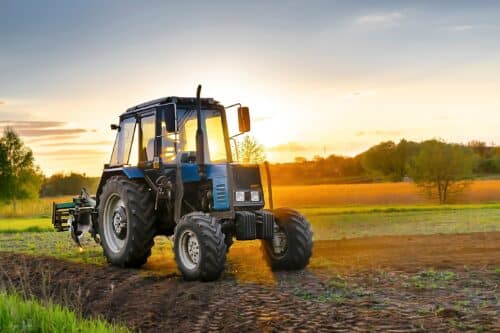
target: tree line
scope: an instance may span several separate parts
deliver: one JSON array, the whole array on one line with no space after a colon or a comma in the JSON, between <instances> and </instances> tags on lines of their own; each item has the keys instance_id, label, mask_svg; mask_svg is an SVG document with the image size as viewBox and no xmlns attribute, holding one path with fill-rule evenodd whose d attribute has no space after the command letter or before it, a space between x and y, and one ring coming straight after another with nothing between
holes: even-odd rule
<instances>
[{"instance_id":1,"label":"tree line","mask_svg":"<svg viewBox=\"0 0 500 333\"><path fill-rule=\"evenodd\" d=\"M478 177L500 174L500 147L473 140L466 145L449 143L436 139L419 142L408 141L403 139L397 143L390 141L382 142L353 157L331 155L326 157L316 156L310 160L298 156L294 162L270 164L274 185L295 185L341 183L364 183L386 181L413 181L429 195L434 196L442 203L448 201L451 196L465 188L473 178ZM84 174L73 173L65 174L59 173L46 178L35 164L32 150L25 145L16 133L10 128L6 128L0 140L0 203L11 203L15 211L17 200L49 196L73 195L78 193L83 186L94 194L100 177L88 177ZM237 147L239 160L245 163L262 162L265 158L264 149L254 138L245 137L242 143Z\"/></svg>"},{"instance_id":2,"label":"tree line","mask_svg":"<svg viewBox=\"0 0 500 333\"><path fill-rule=\"evenodd\" d=\"M465 145L450 143L435 139L418 142L408 141L403 139L397 143L390 141L382 142L353 157L348 157L333 155L327 157L315 156L311 161L301 157L297 157L294 162L277 164L271 166L274 183L279 185L302 184L355 183L390 181L396 182L403 181L413 181L430 196L434 196L442 203L449 201L449 197L464 189L474 178L500 174L500 147L493 145L489 146L484 142L472 141Z\"/></svg>"}]
</instances>

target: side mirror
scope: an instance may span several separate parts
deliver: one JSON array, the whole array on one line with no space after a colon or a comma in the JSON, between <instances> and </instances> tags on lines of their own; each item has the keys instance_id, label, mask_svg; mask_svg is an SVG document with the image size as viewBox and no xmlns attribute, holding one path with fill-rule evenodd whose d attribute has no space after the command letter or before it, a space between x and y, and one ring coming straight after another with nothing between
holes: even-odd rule
<instances>
[{"instance_id":1,"label":"side mirror","mask_svg":"<svg viewBox=\"0 0 500 333\"><path fill-rule=\"evenodd\" d=\"M111 130L120 130L120 126L116 124L111 124L110 126Z\"/></svg>"},{"instance_id":2,"label":"side mirror","mask_svg":"<svg viewBox=\"0 0 500 333\"><path fill-rule=\"evenodd\" d=\"M249 109L250 108L242 106L238 108L238 117L239 131L242 133L249 132L251 128L250 121L250 116Z\"/></svg>"}]
</instances>

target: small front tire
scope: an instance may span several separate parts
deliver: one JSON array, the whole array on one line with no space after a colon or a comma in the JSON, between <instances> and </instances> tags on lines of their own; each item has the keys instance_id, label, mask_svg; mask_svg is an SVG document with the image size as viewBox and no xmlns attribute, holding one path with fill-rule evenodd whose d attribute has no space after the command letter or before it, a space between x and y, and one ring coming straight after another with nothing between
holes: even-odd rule
<instances>
[{"instance_id":1,"label":"small front tire","mask_svg":"<svg viewBox=\"0 0 500 333\"><path fill-rule=\"evenodd\" d=\"M273 270L299 270L306 267L312 254L313 243L310 225L306 218L299 213L289 208L279 208L273 211L275 217L275 221L279 228L278 232L275 231L273 240L262 240L263 248L266 259Z\"/></svg>"},{"instance_id":2,"label":"small front tire","mask_svg":"<svg viewBox=\"0 0 500 333\"><path fill-rule=\"evenodd\" d=\"M218 279L225 268L226 254L226 249L225 236L217 219L207 214L201 213L191 213L184 216L175 228L174 252L177 265L183 276L187 280L191 281L195 280L210 281Z\"/></svg>"}]
</instances>

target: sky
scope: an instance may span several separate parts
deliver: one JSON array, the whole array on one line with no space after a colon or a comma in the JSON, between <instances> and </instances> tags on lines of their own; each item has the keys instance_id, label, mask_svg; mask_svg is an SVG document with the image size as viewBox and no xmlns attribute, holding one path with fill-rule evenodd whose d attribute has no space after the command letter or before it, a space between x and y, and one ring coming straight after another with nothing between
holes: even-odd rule
<instances>
[{"instance_id":1,"label":"sky","mask_svg":"<svg viewBox=\"0 0 500 333\"><path fill-rule=\"evenodd\" d=\"M0 1L0 127L13 126L34 153L36 161L45 174L74 171L97 176L109 159L115 132L108 128L127 107L162 96L193 96L198 82L203 85L202 96L215 98L225 105L239 102L250 107L252 118L252 135L264 145L268 160L276 162L292 161L294 157L337 154L352 156L381 141L407 139L418 141L433 138L465 143L471 139L500 144L500 3L496 1L214 1L207 2L175 1Z\"/></svg>"}]
</instances>

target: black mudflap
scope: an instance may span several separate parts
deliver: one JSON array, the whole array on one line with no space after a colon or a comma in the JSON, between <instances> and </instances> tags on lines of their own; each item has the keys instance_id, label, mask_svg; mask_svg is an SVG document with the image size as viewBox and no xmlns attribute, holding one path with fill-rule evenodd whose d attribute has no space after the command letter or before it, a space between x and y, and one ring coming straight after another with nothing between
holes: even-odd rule
<instances>
[{"instance_id":1,"label":"black mudflap","mask_svg":"<svg viewBox=\"0 0 500 333\"><path fill-rule=\"evenodd\" d=\"M267 211L256 211L256 234L257 238L262 239L272 239L274 230L274 216L271 212Z\"/></svg>"},{"instance_id":2,"label":"black mudflap","mask_svg":"<svg viewBox=\"0 0 500 333\"><path fill-rule=\"evenodd\" d=\"M251 240L256 239L256 215L252 212L242 211L240 212L236 212L236 236L235 234L237 240Z\"/></svg>"},{"instance_id":3,"label":"black mudflap","mask_svg":"<svg viewBox=\"0 0 500 333\"><path fill-rule=\"evenodd\" d=\"M236 227L236 239L241 240L266 239L273 239L274 223L274 216L271 212L267 211L257 211L253 212L245 211L236 212L236 222L235 220Z\"/></svg>"}]
</instances>

